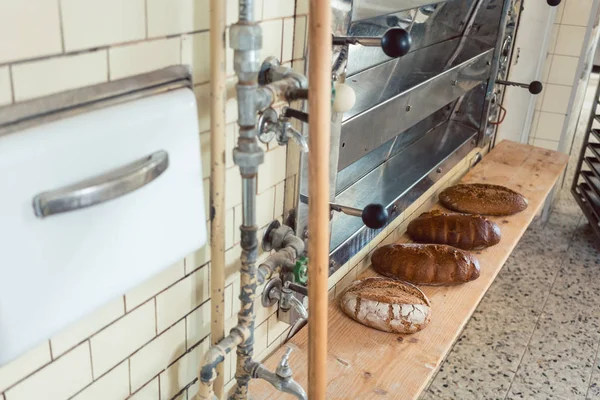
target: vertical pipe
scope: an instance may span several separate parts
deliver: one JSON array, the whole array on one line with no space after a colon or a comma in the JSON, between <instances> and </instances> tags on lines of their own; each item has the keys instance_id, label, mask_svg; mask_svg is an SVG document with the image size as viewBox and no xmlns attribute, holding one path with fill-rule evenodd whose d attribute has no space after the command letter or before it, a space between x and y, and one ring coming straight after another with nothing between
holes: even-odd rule
<instances>
[{"instance_id":1,"label":"vertical pipe","mask_svg":"<svg viewBox=\"0 0 600 400\"><path fill-rule=\"evenodd\" d=\"M212 257L211 270L211 334L213 346L224 338L225 328L224 310L225 260L225 127L226 83L225 47L226 11L225 2L220 0L210 0L211 23L210 27L211 89L212 106L211 111L211 237L211 253ZM224 365L221 363L216 366L217 377L214 383L214 390L217 397L222 399L224 388Z\"/></svg>"},{"instance_id":2,"label":"vertical pipe","mask_svg":"<svg viewBox=\"0 0 600 400\"><path fill-rule=\"evenodd\" d=\"M327 318L328 294L327 290L329 247L329 165L331 109L331 69L332 53L331 6L329 1L310 0L309 7L309 111L310 115L309 126L310 137L308 170L309 174L309 221L308 225L310 230L308 246L309 264L309 378L308 397L312 400L326 400L327 372Z\"/></svg>"}]
</instances>

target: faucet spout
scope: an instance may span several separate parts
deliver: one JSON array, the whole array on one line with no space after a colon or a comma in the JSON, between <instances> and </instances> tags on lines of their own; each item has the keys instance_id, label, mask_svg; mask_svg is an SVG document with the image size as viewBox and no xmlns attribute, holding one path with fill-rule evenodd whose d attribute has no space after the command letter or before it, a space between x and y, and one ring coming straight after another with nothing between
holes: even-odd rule
<instances>
[{"instance_id":1,"label":"faucet spout","mask_svg":"<svg viewBox=\"0 0 600 400\"><path fill-rule=\"evenodd\" d=\"M302 386L290 377L282 377L275 373L270 371L260 363L257 363L253 369L253 373L252 374L253 378L259 378L268 382L278 390L293 395L298 399L303 400L307 400L308 398L306 393Z\"/></svg>"},{"instance_id":2,"label":"faucet spout","mask_svg":"<svg viewBox=\"0 0 600 400\"><path fill-rule=\"evenodd\" d=\"M295 297L292 290L286 287L281 289L281 293L280 308L285 311L291 310L289 308L294 308L299 315L300 315L302 319L308 319L308 312L305 307L303 303Z\"/></svg>"}]
</instances>

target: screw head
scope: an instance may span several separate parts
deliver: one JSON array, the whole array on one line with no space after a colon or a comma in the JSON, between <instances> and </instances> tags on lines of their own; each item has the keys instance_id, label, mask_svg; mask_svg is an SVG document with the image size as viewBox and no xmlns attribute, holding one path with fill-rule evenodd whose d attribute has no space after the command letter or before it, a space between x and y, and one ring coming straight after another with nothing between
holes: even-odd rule
<instances>
[{"instance_id":1,"label":"screw head","mask_svg":"<svg viewBox=\"0 0 600 400\"><path fill-rule=\"evenodd\" d=\"M436 172L439 173L443 172L442 171L442 168L437 168Z\"/></svg>"},{"instance_id":2,"label":"screw head","mask_svg":"<svg viewBox=\"0 0 600 400\"><path fill-rule=\"evenodd\" d=\"M408 113L411 109L412 108L411 105L407 105L406 108L406 110Z\"/></svg>"}]
</instances>

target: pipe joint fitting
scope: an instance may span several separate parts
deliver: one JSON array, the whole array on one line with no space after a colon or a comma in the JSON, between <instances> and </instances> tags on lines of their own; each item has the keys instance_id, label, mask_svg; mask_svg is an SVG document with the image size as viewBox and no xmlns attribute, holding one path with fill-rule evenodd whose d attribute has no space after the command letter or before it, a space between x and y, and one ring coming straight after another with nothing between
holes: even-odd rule
<instances>
[{"instance_id":1,"label":"pipe joint fitting","mask_svg":"<svg viewBox=\"0 0 600 400\"><path fill-rule=\"evenodd\" d=\"M231 26L230 31L230 48L236 51L259 51L262 47L262 30L259 24L253 23L236 23Z\"/></svg>"},{"instance_id":2,"label":"pipe joint fitting","mask_svg":"<svg viewBox=\"0 0 600 400\"><path fill-rule=\"evenodd\" d=\"M257 148L257 150L248 152L243 150L237 147L233 151L233 160L235 164L239 166L243 176L254 175L258 172L258 166L264 162L264 152L261 148Z\"/></svg>"}]
</instances>

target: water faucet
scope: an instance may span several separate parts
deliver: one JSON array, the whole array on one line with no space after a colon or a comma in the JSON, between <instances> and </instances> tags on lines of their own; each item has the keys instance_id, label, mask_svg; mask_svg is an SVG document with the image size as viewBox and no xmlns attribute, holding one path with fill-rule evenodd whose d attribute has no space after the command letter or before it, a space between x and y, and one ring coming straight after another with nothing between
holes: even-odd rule
<instances>
[{"instance_id":1,"label":"water faucet","mask_svg":"<svg viewBox=\"0 0 600 400\"><path fill-rule=\"evenodd\" d=\"M280 309L284 312L288 312L292 308L300 315L302 319L308 319L308 313L303 303L294 295L294 291L287 286L289 285L285 285L281 290L280 305Z\"/></svg>"},{"instance_id":2,"label":"water faucet","mask_svg":"<svg viewBox=\"0 0 600 400\"><path fill-rule=\"evenodd\" d=\"M278 390L292 395L301 400L306 400L308 399L307 395L302 386L293 379L291 378L293 373L288 361L293 348L288 348L283 356L276 369L275 373L270 371L260 363L256 363L252 371L252 377L265 380L275 387Z\"/></svg>"}]
</instances>

